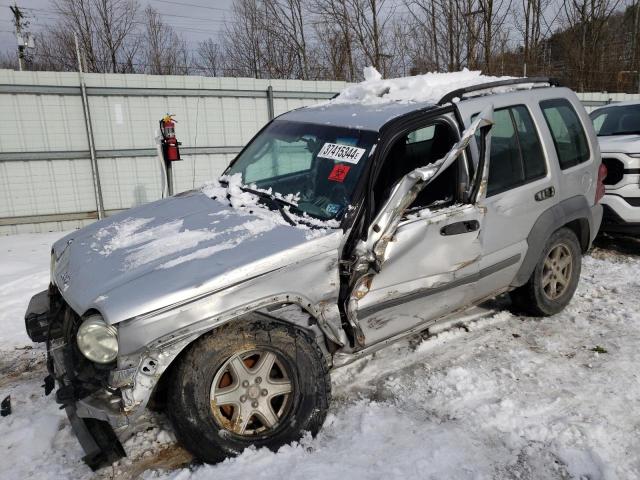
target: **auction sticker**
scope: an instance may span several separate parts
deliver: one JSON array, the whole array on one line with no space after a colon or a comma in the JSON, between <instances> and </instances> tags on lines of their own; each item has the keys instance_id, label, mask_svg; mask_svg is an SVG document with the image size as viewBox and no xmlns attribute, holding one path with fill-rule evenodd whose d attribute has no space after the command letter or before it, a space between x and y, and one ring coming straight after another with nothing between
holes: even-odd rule
<instances>
[{"instance_id":1,"label":"auction sticker","mask_svg":"<svg viewBox=\"0 0 640 480\"><path fill-rule=\"evenodd\" d=\"M329 180L338 182L343 183L351 167L346 165L341 165L339 164L334 166L328 178Z\"/></svg>"},{"instance_id":2,"label":"auction sticker","mask_svg":"<svg viewBox=\"0 0 640 480\"><path fill-rule=\"evenodd\" d=\"M317 156L323 158L355 164L357 164L365 152L365 149L346 145L330 143L325 143Z\"/></svg>"}]
</instances>

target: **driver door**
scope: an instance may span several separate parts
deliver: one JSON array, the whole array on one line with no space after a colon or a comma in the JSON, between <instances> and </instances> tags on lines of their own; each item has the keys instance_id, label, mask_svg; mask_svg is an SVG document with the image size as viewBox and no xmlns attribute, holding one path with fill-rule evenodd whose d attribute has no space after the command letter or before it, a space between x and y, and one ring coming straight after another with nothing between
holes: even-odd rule
<instances>
[{"instance_id":1,"label":"driver door","mask_svg":"<svg viewBox=\"0 0 640 480\"><path fill-rule=\"evenodd\" d=\"M358 316L367 346L441 316L472 300L474 287L478 277L482 248L479 233L484 220L484 211L477 206L468 204L427 212L417 212L422 216L402 221L387 248L387 258L380 272L373 277L369 293L358 302Z\"/></svg>"},{"instance_id":2,"label":"driver door","mask_svg":"<svg viewBox=\"0 0 640 480\"><path fill-rule=\"evenodd\" d=\"M475 297L475 287L480 275L480 261L483 253L481 232L485 217L485 209L474 203L462 203L457 199L443 207L432 206L419 208L406 209L386 245L383 261L370 277L366 294L356 294L357 301L353 301L353 292L351 307L356 315L360 333L359 340L362 346L369 346L387 338L416 329L421 329L426 324L471 302ZM459 177L448 175L446 168L457 168L466 161L464 150L465 144L451 164L442 168L440 177L454 180ZM458 148L473 124L449 153ZM429 194L428 181L422 192ZM483 174L479 174L475 182L480 183ZM434 190L443 190L442 185L434 186Z\"/></svg>"}]
</instances>

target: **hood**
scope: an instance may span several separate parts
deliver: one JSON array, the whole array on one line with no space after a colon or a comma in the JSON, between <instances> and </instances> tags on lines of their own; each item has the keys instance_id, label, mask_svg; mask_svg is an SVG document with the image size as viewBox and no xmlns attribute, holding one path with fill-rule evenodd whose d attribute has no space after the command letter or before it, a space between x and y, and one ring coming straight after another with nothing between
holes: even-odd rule
<instances>
[{"instance_id":1,"label":"hood","mask_svg":"<svg viewBox=\"0 0 640 480\"><path fill-rule=\"evenodd\" d=\"M54 279L63 297L79 315L96 308L111 324L261 275L337 247L337 241L326 241L327 237L339 237L336 232L289 225L278 213L256 205L245 211L213 199L201 192L189 192L123 212L67 235L53 245L56 262Z\"/></svg>"},{"instance_id":2,"label":"hood","mask_svg":"<svg viewBox=\"0 0 640 480\"><path fill-rule=\"evenodd\" d=\"M616 135L612 136L600 136L598 137L601 153L614 153L618 152L623 153L640 153L640 135Z\"/></svg>"}]
</instances>

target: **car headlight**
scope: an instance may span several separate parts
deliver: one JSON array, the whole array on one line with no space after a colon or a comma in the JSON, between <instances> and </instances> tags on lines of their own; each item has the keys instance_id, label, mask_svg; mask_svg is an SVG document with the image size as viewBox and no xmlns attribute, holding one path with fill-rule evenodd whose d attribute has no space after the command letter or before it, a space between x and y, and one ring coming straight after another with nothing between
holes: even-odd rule
<instances>
[{"instance_id":1,"label":"car headlight","mask_svg":"<svg viewBox=\"0 0 640 480\"><path fill-rule=\"evenodd\" d=\"M87 317L81 325L78 330L76 339L79 350L86 358L94 362L102 364L110 363L116 359L118 352L117 328L107 324L99 314L95 314Z\"/></svg>"}]
</instances>

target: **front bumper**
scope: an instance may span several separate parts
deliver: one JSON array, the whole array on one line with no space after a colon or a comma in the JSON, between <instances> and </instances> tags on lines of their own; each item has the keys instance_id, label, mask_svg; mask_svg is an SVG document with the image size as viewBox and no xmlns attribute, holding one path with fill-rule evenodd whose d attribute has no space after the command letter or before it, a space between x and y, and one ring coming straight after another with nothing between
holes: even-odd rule
<instances>
[{"instance_id":1,"label":"front bumper","mask_svg":"<svg viewBox=\"0 0 640 480\"><path fill-rule=\"evenodd\" d=\"M47 342L47 367L50 373L45 380L45 393L49 394L57 382L56 400L64 408L73 430L85 453L83 460L94 470L113 463L126 454L112 426L125 416L120 413L118 396L101 388L95 388L93 392L89 392L78 377L72 354L73 346L63 332L70 330L63 319L66 306L56 294L55 286L39 293L32 298L25 315L25 327L30 338L36 342Z\"/></svg>"},{"instance_id":2,"label":"front bumper","mask_svg":"<svg viewBox=\"0 0 640 480\"><path fill-rule=\"evenodd\" d=\"M626 220L619 215L619 210L614 209L611 204L603 204L603 219L601 231L612 233L628 234L633 235L640 235L640 220L634 222L630 222ZM640 207L635 207L636 211L640 212Z\"/></svg>"}]
</instances>

